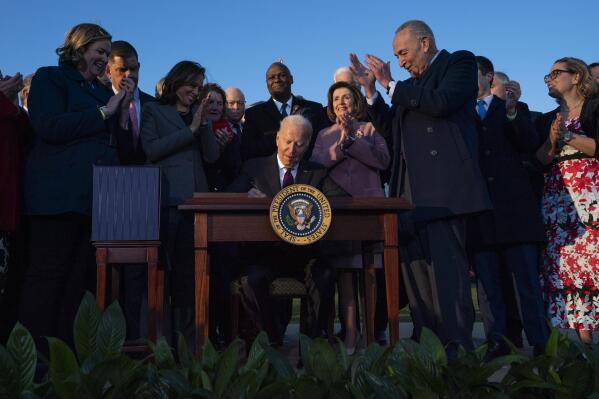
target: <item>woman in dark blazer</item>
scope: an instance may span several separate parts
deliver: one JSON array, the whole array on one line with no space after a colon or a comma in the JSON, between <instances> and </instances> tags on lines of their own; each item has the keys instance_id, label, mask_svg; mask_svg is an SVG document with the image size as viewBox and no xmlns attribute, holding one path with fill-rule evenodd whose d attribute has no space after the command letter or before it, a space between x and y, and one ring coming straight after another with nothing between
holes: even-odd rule
<instances>
[{"instance_id":1,"label":"woman in dark blazer","mask_svg":"<svg viewBox=\"0 0 599 399\"><path fill-rule=\"evenodd\" d=\"M203 85L205 69L195 62L181 61L170 70L163 83L163 90L158 102L148 103L143 107L141 122L141 140L149 162L160 166L162 173L162 240L165 250L167 269L170 273L171 293L173 307L174 331L181 331L193 343L194 264L193 251L193 214L180 212L176 207L196 192L209 192L208 184L203 165L204 162L214 162L221 154L211 127L206 118L209 95L198 105L197 100L199 91Z\"/></svg>"},{"instance_id":2,"label":"woman in dark blazer","mask_svg":"<svg viewBox=\"0 0 599 399\"><path fill-rule=\"evenodd\" d=\"M60 65L40 68L33 77L28 102L31 122L36 133L32 149L26 162L24 176L25 210L31 217L30 263L25 279L19 317L36 339L45 336L57 336L71 343L73 320L84 291L94 287L94 253L90 241L92 178L92 165L97 164L117 164L117 159L113 141L115 130L126 123L127 112L121 113L121 107L128 107L132 91L124 90L116 96L97 80L104 73L111 48L111 35L96 24L80 24L70 30L62 47L57 50Z\"/></svg>"}]
</instances>

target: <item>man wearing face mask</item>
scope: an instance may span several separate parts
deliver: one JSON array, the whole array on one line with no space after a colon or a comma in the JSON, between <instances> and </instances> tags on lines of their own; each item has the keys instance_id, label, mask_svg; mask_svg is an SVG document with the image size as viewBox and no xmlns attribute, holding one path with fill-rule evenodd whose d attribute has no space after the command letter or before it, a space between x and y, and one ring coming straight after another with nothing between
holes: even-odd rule
<instances>
[{"instance_id":1,"label":"man wearing face mask","mask_svg":"<svg viewBox=\"0 0 599 399\"><path fill-rule=\"evenodd\" d=\"M322 105L292 94L291 87L294 81L289 68L281 62L272 63L266 73L266 84L271 97L270 99L247 109L245 116L245 124L241 147L243 160L275 154L276 149L275 137L282 119L289 115L298 114L307 118L311 124L314 132L318 132L324 127L328 126ZM309 147L305 154L306 160L310 157L316 134L314 134Z\"/></svg>"},{"instance_id":2,"label":"man wearing face mask","mask_svg":"<svg viewBox=\"0 0 599 399\"><path fill-rule=\"evenodd\" d=\"M478 152L474 111L477 94L477 67L473 54L464 50L453 53L437 49L433 32L424 21L412 20L404 23L396 30L392 44L394 54L398 59L399 65L410 73L411 77L404 81L396 81L391 76L389 64L372 55L366 55L366 68L353 53L349 56L351 65L357 80L364 86L372 121L378 132L388 132L391 126L394 148L390 194L410 200L415 206L414 211L400 215L400 241L404 275L414 324L414 337L419 338L423 326L433 330L447 347L448 356L452 359L457 355L457 344L468 350L473 348L471 335L474 317L465 247L465 215L489 209L490 203L487 190L478 166ZM383 87L391 99L392 107L388 107L375 89L375 80Z\"/></svg>"},{"instance_id":3,"label":"man wearing face mask","mask_svg":"<svg viewBox=\"0 0 599 399\"><path fill-rule=\"evenodd\" d=\"M118 153L121 164L128 165L143 165L146 161L146 157L141 144L139 132L140 132L141 110L145 103L155 101L155 98L139 89L138 84L140 64L138 60L138 55L134 47L129 43L125 41L113 41L111 51L106 69L106 76L110 79L112 89L115 94L126 87L130 87L134 96L130 99L129 108L129 129L121 132L117 136Z\"/></svg>"}]
</instances>

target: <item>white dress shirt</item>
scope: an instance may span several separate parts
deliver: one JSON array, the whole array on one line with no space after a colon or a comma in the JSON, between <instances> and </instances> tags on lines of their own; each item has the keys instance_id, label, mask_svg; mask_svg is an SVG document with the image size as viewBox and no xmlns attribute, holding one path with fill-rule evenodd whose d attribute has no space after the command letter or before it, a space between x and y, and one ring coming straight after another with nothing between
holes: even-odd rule
<instances>
[{"instance_id":1,"label":"white dress shirt","mask_svg":"<svg viewBox=\"0 0 599 399\"><path fill-rule=\"evenodd\" d=\"M283 181L285 173L286 173L287 167L285 167L279 158L278 153L277 156L277 161L279 169L279 177L281 188L283 185ZM297 172L298 168L298 164L295 164L291 169L291 173L294 179L294 184L296 181Z\"/></svg>"}]
</instances>

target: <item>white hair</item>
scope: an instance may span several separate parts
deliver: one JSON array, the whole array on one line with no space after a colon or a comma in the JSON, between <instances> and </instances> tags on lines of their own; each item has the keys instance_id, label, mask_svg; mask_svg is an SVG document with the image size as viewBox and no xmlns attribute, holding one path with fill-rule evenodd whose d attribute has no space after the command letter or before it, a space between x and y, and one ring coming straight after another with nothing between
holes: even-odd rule
<instances>
[{"instance_id":1,"label":"white hair","mask_svg":"<svg viewBox=\"0 0 599 399\"><path fill-rule=\"evenodd\" d=\"M288 125L294 125L300 127L304 133L311 137L313 129L311 124L309 120L303 116L298 114L294 114L296 115L291 115L284 118L281 122L280 127L277 133L277 136L281 132L284 127Z\"/></svg>"}]
</instances>

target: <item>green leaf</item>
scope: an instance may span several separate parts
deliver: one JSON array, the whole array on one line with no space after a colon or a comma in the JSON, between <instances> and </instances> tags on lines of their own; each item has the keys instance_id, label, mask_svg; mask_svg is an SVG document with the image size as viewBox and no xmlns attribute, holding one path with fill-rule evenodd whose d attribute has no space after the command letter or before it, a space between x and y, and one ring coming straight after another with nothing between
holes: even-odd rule
<instances>
[{"instance_id":1,"label":"green leaf","mask_svg":"<svg viewBox=\"0 0 599 399\"><path fill-rule=\"evenodd\" d=\"M154 354L156 364L158 368L172 369L175 368L175 360L171 348L168 344L164 336L157 339L156 345L152 345L152 350Z\"/></svg>"},{"instance_id":2,"label":"green leaf","mask_svg":"<svg viewBox=\"0 0 599 399\"><path fill-rule=\"evenodd\" d=\"M50 353L50 379L56 391L62 399L79 399L77 388L81 380L77 361L75 356L68 346L62 341L56 338L48 338Z\"/></svg>"},{"instance_id":3,"label":"green leaf","mask_svg":"<svg viewBox=\"0 0 599 399\"><path fill-rule=\"evenodd\" d=\"M17 322L10 335L7 344L7 349L14 361L17 369L16 375L18 387L18 391L22 392L32 387L35 370L37 362L37 357L35 345L31 335L23 325Z\"/></svg>"},{"instance_id":4,"label":"green leaf","mask_svg":"<svg viewBox=\"0 0 599 399\"><path fill-rule=\"evenodd\" d=\"M553 328L547 342L545 349L545 354L549 356L556 357L558 352L559 332L558 328Z\"/></svg>"},{"instance_id":5,"label":"green leaf","mask_svg":"<svg viewBox=\"0 0 599 399\"><path fill-rule=\"evenodd\" d=\"M247 360L246 364L240 369L240 373L244 373L257 368L260 367L266 357L264 347L268 346L268 337L265 331L261 331L256 338L252 344Z\"/></svg>"},{"instance_id":6,"label":"green leaf","mask_svg":"<svg viewBox=\"0 0 599 399\"><path fill-rule=\"evenodd\" d=\"M182 333L178 331L177 350L179 360L182 366L186 368L190 368L192 364L192 357L189 351L186 340Z\"/></svg>"},{"instance_id":7,"label":"green leaf","mask_svg":"<svg viewBox=\"0 0 599 399\"><path fill-rule=\"evenodd\" d=\"M125 340L126 332L126 322L122 310L117 302L115 301L103 312L96 336L96 350L101 354L107 356L114 354L120 353Z\"/></svg>"},{"instance_id":8,"label":"green leaf","mask_svg":"<svg viewBox=\"0 0 599 399\"><path fill-rule=\"evenodd\" d=\"M17 368L14 360L7 350L0 344L0 397L5 398L18 397L19 393L18 385Z\"/></svg>"},{"instance_id":9,"label":"green leaf","mask_svg":"<svg viewBox=\"0 0 599 399\"><path fill-rule=\"evenodd\" d=\"M209 339L206 339L204 345L202 349L202 364L204 367L212 370L215 367L219 357L218 353Z\"/></svg>"},{"instance_id":10,"label":"green leaf","mask_svg":"<svg viewBox=\"0 0 599 399\"><path fill-rule=\"evenodd\" d=\"M403 399L403 397L398 389L394 386L386 381L381 377L375 375L367 371L364 371L364 377L374 393L376 398L401 399Z\"/></svg>"},{"instance_id":11,"label":"green leaf","mask_svg":"<svg viewBox=\"0 0 599 399\"><path fill-rule=\"evenodd\" d=\"M339 362L342 368L345 372L349 371L350 363L351 365L350 360L345 346L343 341L338 338L336 338L338 343L338 356Z\"/></svg>"},{"instance_id":12,"label":"green leaf","mask_svg":"<svg viewBox=\"0 0 599 399\"><path fill-rule=\"evenodd\" d=\"M274 398L283 397L287 398L292 397L289 393L290 389L289 385L285 381L278 380L268 385L258 392L254 399L270 399Z\"/></svg>"},{"instance_id":13,"label":"green leaf","mask_svg":"<svg viewBox=\"0 0 599 399\"><path fill-rule=\"evenodd\" d=\"M159 374L162 378L163 382L166 382L169 387L178 394L174 397L188 397L192 389L191 385L184 376L177 371L168 369L166 370L160 370Z\"/></svg>"},{"instance_id":14,"label":"green leaf","mask_svg":"<svg viewBox=\"0 0 599 399\"><path fill-rule=\"evenodd\" d=\"M297 397L301 399L315 399L328 398L328 388L322 385L310 378L305 377L297 379L293 387L293 390Z\"/></svg>"},{"instance_id":15,"label":"green leaf","mask_svg":"<svg viewBox=\"0 0 599 399\"><path fill-rule=\"evenodd\" d=\"M315 377L326 384L328 388L341 377L343 373L343 371L337 362L336 354L326 340L322 338L316 338L312 343L308 359L311 364L311 368Z\"/></svg>"},{"instance_id":16,"label":"green leaf","mask_svg":"<svg viewBox=\"0 0 599 399\"><path fill-rule=\"evenodd\" d=\"M290 364L287 358L277 351L268 346L264 348L266 352L266 356L280 378L286 379L295 376L295 373L293 368Z\"/></svg>"},{"instance_id":17,"label":"green leaf","mask_svg":"<svg viewBox=\"0 0 599 399\"><path fill-rule=\"evenodd\" d=\"M431 357L437 365L443 366L447 365L446 352L441 342L438 338L429 328L423 327L420 338L420 343L423 348L429 353Z\"/></svg>"},{"instance_id":18,"label":"green leaf","mask_svg":"<svg viewBox=\"0 0 599 399\"><path fill-rule=\"evenodd\" d=\"M203 370L201 370L200 373L201 378L202 382L202 388L212 392L214 390L212 382L208 374Z\"/></svg>"},{"instance_id":19,"label":"green leaf","mask_svg":"<svg viewBox=\"0 0 599 399\"><path fill-rule=\"evenodd\" d=\"M74 324L74 336L75 346L79 360L82 364L96 349L96 336L100 322L100 311L92 294L88 291L86 291L77 313Z\"/></svg>"},{"instance_id":20,"label":"green leaf","mask_svg":"<svg viewBox=\"0 0 599 399\"><path fill-rule=\"evenodd\" d=\"M304 368L304 372L309 375L313 375L312 363L312 359L310 353L310 349L312 345L312 340L307 336L303 334L300 334L300 354Z\"/></svg>"},{"instance_id":21,"label":"green leaf","mask_svg":"<svg viewBox=\"0 0 599 399\"><path fill-rule=\"evenodd\" d=\"M236 370L236 365L238 360L239 352L242 347L243 343L241 340L237 339L230 344L221 357L218 363L217 370L215 387L215 391L218 396L222 396Z\"/></svg>"}]
</instances>

